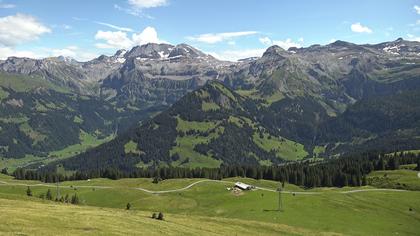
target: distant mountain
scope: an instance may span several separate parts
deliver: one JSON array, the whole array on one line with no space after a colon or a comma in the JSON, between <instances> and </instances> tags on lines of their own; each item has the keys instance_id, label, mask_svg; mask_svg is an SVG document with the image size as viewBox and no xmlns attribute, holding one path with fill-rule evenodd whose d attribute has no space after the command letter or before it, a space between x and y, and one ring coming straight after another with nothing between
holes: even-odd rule
<instances>
[{"instance_id":1,"label":"distant mountain","mask_svg":"<svg viewBox=\"0 0 420 236\"><path fill-rule=\"evenodd\" d=\"M162 163L184 166L214 166L232 161L253 164L268 164L314 156L344 155L355 148L385 150L414 147L417 142L417 125L414 121L408 129L402 125L405 121L394 116L392 112L400 112L392 101L405 98L409 102L411 96L415 97L420 87L420 43L398 39L394 41L371 45L360 45L339 41L324 46L315 45L305 48L291 48L285 50L277 46L269 47L261 58L253 58L232 62L220 61L188 45L148 44L136 47L128 51L121 50L112 56L101 56L91 61L83 63L67 58L51 58L40 60L21 58L10 58L0 63L0 70L4 74L45 81L65 98L63 90L107 108L105 114L100 115L106 124L102 130L103 135L111 135L117 130L121 136L113 141L122 143L109 145L115 147L127 144L128 150L137 142L139 150L129 162L121 164L119 159L107 159L104 165L131 167L141 162L146 165ZM171 133L163 147L159 142L149 147L141 147L141 139L128 135L138 126L151 137L156 131L146 131L144 125L166 116L171 124L167 124L168 132L178 129L173 120L191 128L196 124L187 122L211 122L206 126L214 128L221 127L230 134L237 133L242 135L230 144L241 148L237 157L227 149L220 150L233 136L225 137L221 131L205 143L197 141L209 130L198 127L199 133L186 129ZM390 119L396 122L395 127L383 130L371 130L367 124L375 122L376 116L361 109L365 107L385 115L379 125ZM228 97L224 91L230 91L235 100L213 97L208 101L195 95L199 91L213 91L211 87L221 85L219 97ZM3 120L11 116L10 103L18 104L20 94L2 99ZM3 156L11 157L8 152L16 147L10 144L14 140L5 136ZM237 129L230 124L235 121L251 126L251 128ZM384 145L388 137L393 137L399 145ZM47 145L39 149L46 152L55 149ZM159 148L159 157L153 154L152 147ZM411 110L404 108L405 115L416 114ZM31 138L29 134L23 134L16 139ZM393 107L390 111L384 113L381 107ZM193 147L184 148L184 143L194 143ZM188 133L180 142L176 141L183 133ZM120 150L115 155L130 156ZM39 115L40 111L32 111L31 117ZM155 115L168 108L172 113L165 112L160 115ZM93 126L81 130L96 130L97 126ZM153 120L144 123L146 118L156 116ZM72 106L71 111L79 112L79 108ZM173 150L175 144L180 146L178 152ZM28 146L23 153L29 153L32 148ZM42 134L42 128L31 127ZM214 80L222 83L207 83ZM362 119L367 123L356 123ZM147 155L138 155L143 152Z\"/></svg>"},{"instance_id":2,"label":"distant mountain","mask_svg":"<svg viewBox=\"0 0 420 236\"><path fill-rule=\"evenodd\" d=\"M20 58L12 57L0 63L0 88L3 93L0 110L0 124L2 137L0 141L0 157L13 158L21 158L29 155L43 157L52 151L83 142L80 136L85 133L99 139L121 132L133 125L165 109L185 94L204 84L206 80L216 78L218 74L217 69L231 63L221 62L185 44L175 46L164 44L147 44L136 47L129 51L119 50L112 56L102 56L87 62L78 62L71 58L59 57L40 59ZM56 126L65 127L65 130Z\"/></svg>"}]
</instances>

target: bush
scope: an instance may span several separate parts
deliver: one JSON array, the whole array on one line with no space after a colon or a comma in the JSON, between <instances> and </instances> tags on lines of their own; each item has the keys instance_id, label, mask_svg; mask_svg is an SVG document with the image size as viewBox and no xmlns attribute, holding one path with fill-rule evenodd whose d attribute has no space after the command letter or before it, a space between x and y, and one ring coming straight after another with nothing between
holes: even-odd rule
<instances>
[{"instance_id":1,"label":"bush","mask_svg":"<svg viewBox=\"0 0 420 236\"><path fill-rule=\"evenodd\" d=\"M27 188L26 194L27 192L27 196L31 197L32 195L33 197L32 192L29 186Z\"/></svg>"},{"instance_id":2,"label":"bush","mask_svg":"<svg viewBox=\"0 0 420 236\"><path fill-rule=\"evenodd\" d=\"M129 203L127 203L126 208L126 210L130 210L131 206L131 204Z\"/></svg>"},{"instance_id":3,"label":"bush","mask_svg":"<svg viewBox=\"0 0 420 236\"><path fill-rule=\"evenodd\" d=\"M162 212L159 212L157 219L160 220L164 220L164 216Z\"/></svg>"},{"instance_id":4,"label":"bush","mask_svg":"<svg viewBox=\"0 0 420 236\"><path fill-rule=\"evenodd\" d=\"M1 174L8 175L8 169L7 168L3 168L1 171Z\"/></svg>"},{"instance_id":5,"label":"bush","mask_svg":"<svg viewBox=\"0 0 420 236\"><path fill-rule=\"evenodd\" d=\"M155 213L153 213L152 216L153 219L157 219L157 214Z\"/></svg>"},{"instance_id":6,"label":"bush","mask_svg":"<svg viewBox=\"0 0 420 236\"><path fill-rule=\"evenodd\" d=\"M46 195L46 199L48 200L52 200L53 196L52 198L51 190L49 189L48 188Z\"/></svg>"},{"instance_id":7,"label":"bush","mask_svg":"<svg viewBox=\"0 0 420 236\"><path fill-rule=\"evenodd\" d=\"M79 204L79 199L77 195L78 194L74 194L72 197L71 202L71 204L75 204L75 205Z\"/></svg>"}]
</instances>

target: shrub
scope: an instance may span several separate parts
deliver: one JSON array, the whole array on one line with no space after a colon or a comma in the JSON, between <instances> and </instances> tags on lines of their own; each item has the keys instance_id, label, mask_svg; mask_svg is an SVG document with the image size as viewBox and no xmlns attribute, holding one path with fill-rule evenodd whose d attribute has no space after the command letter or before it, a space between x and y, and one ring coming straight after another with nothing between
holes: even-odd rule
<instances>
[{"instance_id":1,"label":"shrub","mask_svg":"<svg viewBox=\"0 0 420 236\"><path fill-rule=\"evenodd\" d=\"M27 188L26 194L27 192L27 196L31 197L32 195L33 197L32 192L29 186Z\"/></svg>"},{"instance_id":2,"label":"shrub","mask_svg":"<svg viewBox=\"0 0 420 236\"><path fill-rule=\"evenodd\" d=\"M162 212L159 212L157 219L160 220L164 220L164 216Z\"/></svg>"}]
</instances>

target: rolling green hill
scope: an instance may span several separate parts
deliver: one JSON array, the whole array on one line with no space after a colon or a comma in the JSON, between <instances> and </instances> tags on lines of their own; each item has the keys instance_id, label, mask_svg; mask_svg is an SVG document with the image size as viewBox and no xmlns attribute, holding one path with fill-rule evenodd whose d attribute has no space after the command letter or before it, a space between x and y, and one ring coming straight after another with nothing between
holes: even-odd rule
<instances>
[{"instance_id":1,"label":"rolling green hill","mask_svg":"<svg viewBox=\"0 0 420 236\"><path fill-rule=\"evenodd\" d=\"M231 230L240 234L276 235L280 234L327 235L331 234L356 235L417 235L420 219L420 192L416 191L386 190L376 189L372 187L316 188L308 191L286 183L282 197L283 211L277 211L278 199L277 182L242 178L232 178L216 181L201 179L175 179L162 181L154 185L151 179L122 179L118 180L100 179L93 179L89 181L73 181L60 183L60 193L72 195L76 193L80 198L81 204L77 206L38 199L38 196L51 189L55 197L55 184L48 185L37 181L26 181L14 180L9 176L0 175L0 210L8 214L1 214L0 219L7 224L0 226L0 232L35 234L42 231L54 233L61 229L74 234L89 233L99 233L117 234L118 231L130 234L136 231L139 226L146 232L152 233L194 234L198 233L209 234L225 234ZM236 193L228 190L237 180L261 188L255 190ZM166 220L162 222L150 219L152 212L164 212ZM33 197L26 197L27 185L32 189ZM417 176L411 176L409 182L420 181ZM131 210L126 212L125 207L129 201L132 206ZM371 176L384 174L376 171ZM400 171L387 171L391 175Z\"/></svg>"}]
</instances>

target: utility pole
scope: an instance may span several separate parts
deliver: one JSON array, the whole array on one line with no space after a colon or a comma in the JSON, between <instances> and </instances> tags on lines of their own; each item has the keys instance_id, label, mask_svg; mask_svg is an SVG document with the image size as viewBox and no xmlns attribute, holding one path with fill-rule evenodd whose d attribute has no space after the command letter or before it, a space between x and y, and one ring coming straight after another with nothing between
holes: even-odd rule
<instances>
[{"instance_id":1,"label":"utility pole","mask_svg":"<svg viewBox=\"0 0 420 236\"><path fill-rule=\"evenodd\" d=\"M59 169L60 165L57 165L56 168L56 177L57 175L56 184L56 199L58 199L58 200L61 198L60 194L59 185Z\"/></svg>"},{"instance_id":2,"label":"utility pole","mask_svg":"<svg viewBox=\"0 0 420 236\"><path fill-rule=\"evenodd\" d=\"M283 211L283 207L282 196L282 184L283 183L279 182L278 195L278 211Z\"/></svg>"}]
</instances>

